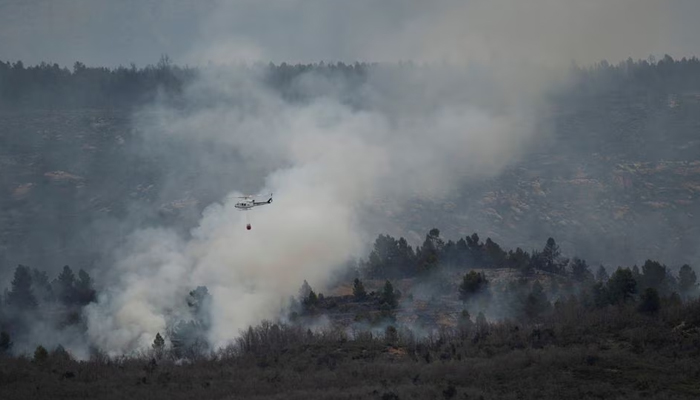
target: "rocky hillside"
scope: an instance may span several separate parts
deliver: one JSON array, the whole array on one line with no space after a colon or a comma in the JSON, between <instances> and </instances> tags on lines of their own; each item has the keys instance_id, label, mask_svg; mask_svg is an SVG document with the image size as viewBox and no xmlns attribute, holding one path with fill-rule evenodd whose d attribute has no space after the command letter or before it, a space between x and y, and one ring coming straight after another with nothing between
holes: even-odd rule
<instances>
[{"instance_id":1,"label":"rocky hillside","mask_svg":"<svg viewBox=\"0 0 700 400\"><path fill-rule=\"evenodd\" d=\"M697 263L700 207L700 142L696 139L700 128L700 96L693 94L677 94L651 100L643 105L601 100L602 105L584 106L579 102L558 107L552 117L553 135L545 147L509 168L494 179L463 187L456 197L437 198L430 202L416 200L400 214L397 230L413 229L416 242L420 239L420 233L439 225L447 237L463 237L476 231L512 247L539 248L549 236L555 237L567 254L577 254L597 263L625 265L642 262L647 258L665 259L674 264ZM395 205L387 204L387 210Z\"/></svg>"},{"instance_id":2,"label":"rocky hillside","mask_svg":"<svg viewBox=\"0 0 700 400\"><path fill-rule=\"evenodd\" d=\"M410 199L377 199L378 211L372 218L381 221L382 231L420 243L423 233L437 225L449 239L477 232L509 247L540 248L548 237L555 237L565 253L610 266L639 263L648 258L665 260L669 265L698 264L698 192L700 188L700 101L698 60L663 60L654 66L643 62L580 71L581 81L564 92L553 95L532 150L491 180L469 183L445 195ZM132 111L107 103L94 110L79 102L62 108L57 102L65 92L52 92L53 100L40 108L27 100L22 107L6 108L0 114L0 264L12 266L21 263L52 269L67 263L87 268L98 262L101 248L114 245L98 238L109 237L113 242L140 225L164 224L185 230L197 221L201 210L233 189L259 182L267 171L220 170L205 160L191 159L187 146L176 141L160 142L135 129ZM80 81L81 72L59 71L68 91L75 84L104 87L100 95L109 100L109 89L100 83L123 75L123 79L141 76L148 84L130 88L172 86L167 92L175 94L184 83L168 74L178 70L163 64L157 68L133 71L90 69L93 81ZM293 68L285 64L268 70L269 85L285 93L295 88L296 77L316 68L340 76L353 99L366 82L367 65ZM29 83L32 71L3 64L8 83L20 71ZM220 149L207 149L207 154L229 161L239 156ZM3 100L12 104L21 87L14 92L3 92ZM6 276L11 267L1 269Z\"/></svg>"}]
</instances>

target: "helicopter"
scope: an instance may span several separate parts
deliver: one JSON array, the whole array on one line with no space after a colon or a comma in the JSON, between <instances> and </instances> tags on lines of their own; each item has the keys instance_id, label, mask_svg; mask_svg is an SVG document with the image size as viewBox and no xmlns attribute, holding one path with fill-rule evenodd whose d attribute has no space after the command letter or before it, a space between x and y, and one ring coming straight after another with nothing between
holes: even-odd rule
<instances>
[{"instance_id":1,"label":"helicopter","mask_svg":"<svg viewBox=\"0 0 700 400\"><path fill-rule=\"evenodd\" d=\"M260 196L247 195L236 197L243 200L238 202L233 206L242 211L248 211L253 209L254 207L259 206L271 204L273 199L271 192L267 201L256 201L255 198ZM246 222L246 230L251 230L252 228L250 222Z\"/></svg>"}]
</instances>

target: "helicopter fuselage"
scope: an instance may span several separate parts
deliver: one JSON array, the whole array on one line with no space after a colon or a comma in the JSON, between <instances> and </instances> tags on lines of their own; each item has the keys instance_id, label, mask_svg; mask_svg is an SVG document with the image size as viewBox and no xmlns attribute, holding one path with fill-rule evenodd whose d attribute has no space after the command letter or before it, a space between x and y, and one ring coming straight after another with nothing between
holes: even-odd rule
<instances>
[{"instance_id":1,"label":"helicopter fuselage","mask_svg":"<svg viewBox=\"0 0 700 400\"><path fill-rule=\"evenodd\" d=\"M259 206L269 204L272 202L272 198L268 199L270 200L260 202L260 201L251 200L247 200L239 202L234 205L234 207L240 210L249 210L257 206Z\"/></svg>"}]
</instances>

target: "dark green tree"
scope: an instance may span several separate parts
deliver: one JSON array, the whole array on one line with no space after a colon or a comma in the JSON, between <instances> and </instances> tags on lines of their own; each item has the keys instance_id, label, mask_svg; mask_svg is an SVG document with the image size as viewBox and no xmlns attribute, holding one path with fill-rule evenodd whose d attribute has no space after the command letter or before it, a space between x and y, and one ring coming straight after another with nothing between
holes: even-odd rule
<instances>
[{"instance_id":1,"label":"dark green tree","mask_svg":"<svg viewBox=\"0 0 700 400\"><path fill-rule=\"evenodd\" d=\"M75 299L78 304L83 306L96 301L96 292L93 288L92 280L88 273L81 269L80 268L78 275L78 279L75 283L74 287Z\"/></svg>"},{"instance_id":2,"label":"dark green tree","mask_svg":"<svg viewBox=\"0 0 700 400\"><path fill-rule=\"evenodd\" d=\"M9 333L8 333L4 331L0 332L0 355L5 354L9 354L13 344L10 337Z\"/></svg>"},{"instance_id":3,"label":"dark green tree","mask_svg":"<svg viewBox=\"0 0 700 400\"><path fill-rule=\"evenodd\" d=\"M49 279L48 274L44 271L40 271L36 269L32 269L32 288L39 302L46 303L53 301L54 297L52 288Z\"/></svg>"},{"instance_id":4,"label":"dark green tree","mask_svg":"<svg viewBox=\"0 0 700 400\"><path fill-rule=\"evenodd\" d=\"M540 255L540 268L546 271L557 273L561 273L566 264L561 258L561 252L559 247L554 239L550 237L547 241Z\"/></svg>"},{"instance_id":5,"label":"dark green tree","mask_svg":"<svg viewBox=\"0 0 700 400\"><path fill-rule=\"evenodd\" d=\"M312 290L310 290L308 295L304 302L305 307L310 307L318 305L319 299L316 293Z\"/></svg>"},{"instance_id":6,"label":"dark green tree","mask_svg":"<svg viewBox=\"0 0 700 400\"><path fill-rule=\"evenodd\" d=\"M637 291L637 283L634 279L631 270L628 268L618 268L608 281L607 288L608 293L611 304L616 304L623 303L631 299Z\"/></svg>"},{"instance_id":7,"label":"dark green tree","mask_svg":"<svg viewBox=\"0 0 700 400\"><path fill-rule=\"evenodd\" d=\"M386 343L390 345L396 345L399 339L398 330L392 325L390 325L386 327L385 332L385 336L384 336Z\"/></svg>"},{"instance_id":8,"label":"dark green tree","mask_svg":"<svg viewBox=\"0 0 700 400\"><path fill-rule=\"evenodd\" d=\"M640 286L641 288L645 289L650 287L655 289L661 293L666 293L668 288L667 275L667 267L658 262L647 259L642 267L642 272Z\"/></svg>"},{"instance_id":9,"label":"dark green tree","mask_svg":"<svg viewBox=\"0 0 700 400\"><path fill-rule=\"evenodd\" d=\"M684 295L688 295L693 293L697 287L697 277L695 272L688 264L684 264L680 269L679 273L678 284L680 292Z\"/></svg>"},{"instance_id":10,"label":"dark green tree","mask_svg":"<svg viewBox=\"0 0 700 400\"><path fill-rule=\"evenodd\" d=\"M41 363L45 361L48 357L48 352L43 346L39 345L35 350L34 355L34 359L33 357L34 362Z\"/></svg>"},{"instance_id":11,"label":"dark green tree","mask_svg":"<svg viewBox=\"0 0 700 400\"><path fill-rule=\"evenodd\" d=\"M382 290L381 297L381 303L388 305L391 308L396 308L398 305L398 298L397 294L394 289L393 286L389 280L387 280Z\"/></svg>"},{"instance_id":12,"label":"dark green tree","mask_svg":"<svg viewBox=\"0 0 700 400\"><path fill-rule=\"evenodd\" d=\"M609 279L609 275L607 271L603 265L602 266L601 264L596 273L595 279L599 282L606 283Z\"/></svg>"},{"instance_id":13,"label":"dark green tree","mask_svg":"<svg viewBox=\"0 0 700 400\"><path fill-rule=\"evenodd\" d=\"M575 257L574 257L570 265L571 267L571 274L573 278L577 281L581 282L592 281L594 278L585 260Z\"/></svg>"},{"instance_id":14,"label":"dark green tree","mask_svg":"<svg viewBox=\"0 0 700 400\"><path fill-rule=\"evenodd\" d=\"M476 327L477 333L479 336L483 336L487 334L489 330L489 325L487 320L483 312L479 312L476 319Z\"/></svg>"},{"instance_id":15,"label":"dark green tree","mask_svg":"<svg viewBox=\"0 0 700 400\"><path fill-rule=\"evenodd\" d=\"M400 277L411 277L415 275L416 269L415 265L416 261L415 260L416 256L414 251L405 238L401 237L398 241L396 245L398 254L397 259L397 263L400 273Z\"/></svg>"},{"instance_id":16,"label":"dark green tree","mask_svg":"<svg viewBox=\"0 0 700 400\"><path fill-rule=\"evenodd\" d=\"M35 309L38 303L32 289L32 279L30 267L19 265L18 266L15 271L13 280L11 283L11 289L7 295L7 304L16 307L21 310Z\"/></svg>"},{"instance_id":17,"label":"dark green tree","mask_svg":"<svg viewBox=\"0 0 700 400\"><path fill-rule=\"evenodd\" d=\"M469 255L469 249L466 240L463 238L461 238L456 242L455 247L456 257L455 264L461 267L470 262Z\"/></svg>"},{"instance_id":18,"label":"dark green tree","mask_svg":"<svg viewBox=\"0 0 700 400\"><path fill-rule=\"evenodd\" d=\"M464 276L462 282L459 287L459 296L462 301L466 301L478 294L485 292L488 284L488 282L484 274L472 270Z\"/></svg>"},{"instance_id":19,"label":"dark green tree","mask_svg":"<svg viewBox=\"0 0 700 400\"><path fill-rule=\"evenodd\" d=\"M538 319L543 314L548 311L551 306L549 302L542 286L537 280L533 285L533 286L530 292L526 297L524 307L523 307L525 315L528 319L533 320Z\"/></svg>"},{"instance_id":20,"label":"dark green tree","mask_svg":"<svg viewBox=\"0 0 700 400\"><path fill-rule=\"evenodd\" d=\"M515 251L511 250L508 254L507 262L509 267L515 269L519 271L525 275L530 275L532 272L532 265L529 253L525 252L519 246Z\"/></svg>"},{"instance_id":21,"label":"dark green tree","mask_svg":"<svg viewBox=\"0 0 700 400\"><path fill-rule=\"evenodd\" d=\"M494 267L498 268L504 266L506 259L507 254L500 246L489 238L487 238L484 244L483 249L483 254L485 266Z\"/></svg>"},{"instance_id":22,"label":"dark green tree","mask_svg":"<svg viewBox=\"0 0 700 400\"><path fill-rule=\"evenodd\" d=\"M65 265L62 270L62 271L54 282L54 292L59 300L65 305L73 305L77 303L77 294L75 286L75 276L71 268L67 265Z\"/></svg>"},{"instance_id":23,"label":"dark green tree","mask_svg":"<svg viewBox=\"0 0 700 400\"><path fill-rule=\"evenodd\" d=\"M161 336L159 332L158 332L152 344L152 347L154 351L156 358L158 359L162 358L164 352L165 346L165 341L163 337Z\"/></svg>"},{"instance_id":24,"label":"dark green tree","mask_svg":"<svg viewBox=\"0 0 700 400\"><path fill-rule=\"evenodd\" d=\"M410 276L415 274L414 261L415 256L412 249L404 238L396 239L388 235L379 235L375 241L373 249L370 254L366 266L366 274L371 277L378 278L387 278L391 277L395 278L405 276Z\"/></svg>"},{"instance_id":25,"label":"dark green tree","mask_svg":"<svg viewBox=\"0 0 700 400\"><path fill-rule=\"evenodd\" d=\"M610 304L610 297L607 286L601 281L597 281L592 287L592 305L598 308L602 308Z\"/></svg>"},{"instance_id":26,"label":"dark green tree","mask_svg":"<svg viewBox=\"0 0 700 400\"><path fill-rule=\"evenodd\" d=\"M50 353L51 359L54 360L71 361L72 357L68 351L60 344L58 344L54 350Z\"/></svg>"},{"instance_id":27,"label":"dark green tree","mask_svg":"<svg viewBox=\"0 0 700 400\"><path fill-rule=\"evenodd\" d=\"M444 245L444 241L440 237L440 232L438 228L433 228L427 234L419 253L417 263L418 272L424 274L428 274L436 271L440 263L440 257L442 253Z\"/></svg>"},{"instance_id":28,"label":"dark green tree","mask_svg":"<svg viewBox=\"0 0 700 400\"><path fill-rule=\"evenodd\" d=\"M471 316L467 310L463 310L459 315L457 323L457 327L461 336L464 338L469 336L473 330L474 324L471 320Z\"/></svg>"},{"instance_id":29,"label":"dark green tree","mask_svg":"<svg viewBox=\"0 0 700 400\"><path fill-rule=\"evenodd\" d=\"M641 279L641 274L638 266L636 264L632 266L632 271L634 279L639 282Z\"/></svg>"},{"instance_id":30,"label":"dark green tree","mask_svg":"<svg viewBox=\"0 0 700 400\"><path fill-rule=\"evenodd\" d=\"M194 290L190 291L187 298L187 303L195 320L206 329L210 328L211 322L210 309L212 302L212 297L206 286L199 286Z\"/></svg>"},{"instance_id":31,"label":"dark green tree","mask_svg":"<svg viewBox=\"0 0 700 400\"><path fill-rule=\"evenodd\" d=\"M470 236L465 237L468 251L466 258L467 258L467 263L473 263L473 266L483 266L483 260L484 258L482 248L483 250L483 244L480 243L480 239L477 233L474 233Z\"/></svg>"},{"instance_id":32,"label":"dark green tree","mask_svg":"<svg viewBox=\"0 0 700 400\"><path fill-rule=\"evenodd\" d=\"M200 323L195 320L181 321L169 330L168 334L174 355L178 357L184 357L195 358L201 356L209 347L206 338L206 329Z\"/></svg>"},{"instance_id":33,"label":"dark green tree","mask_svg":"<svg viewBox=\"0 0 700 400\"><path fill-rule=\"evenodd\" d=\"M306 300L310 293L312 289L306 280L304 280L302 285L300 289L299 290L299 300L303 302Z\"/></svg>"},{"instance_id":34,"label":"dark green tree","mask_svg":"<svg viewBox=\"0 0 700 400\"><path fill-rule=\"evenodd\" d=\"M642 294L640 298L640 303L638 307L639 311L646 314L655 314L659 311L661 304L659 294L657 290L653 288L646 288Z\"/></svg>"},{"instance_id":35,"label":"dark green tree","mask_svg":"<svg viewBox=\"0 0 700 400\"><path fill-rule=\"evenodd\" d=\"M380 256L378 252L372 251L369 256L366 264L367 274L368 276L376 278L379 277L383 277L387 275L386 270L386 266Z\"/></svg>"},{"instance_id":36,"label":"dark green tree","mask_svg":"<svg viewBox=\"0 0 700 400\"><path fill-rule=\"evenodd\" d=\"M443 252L441 256L441 261L443 265L452 266L459 264L459 257L456 245L452 240L448 240L443 249Z\"/></svg>"},{"instance_id":37,"label":"dark green tree","mask_svg":"<svg viewBox=\"0 0 700 400\"><path fill-rule=\"evenodd\" d=\"M353 286L353 296L354 296L356 300L362 300L366 299L367 295L367 293L362 282L357 277L354 281Z\"/></svg>"}]
</instances>

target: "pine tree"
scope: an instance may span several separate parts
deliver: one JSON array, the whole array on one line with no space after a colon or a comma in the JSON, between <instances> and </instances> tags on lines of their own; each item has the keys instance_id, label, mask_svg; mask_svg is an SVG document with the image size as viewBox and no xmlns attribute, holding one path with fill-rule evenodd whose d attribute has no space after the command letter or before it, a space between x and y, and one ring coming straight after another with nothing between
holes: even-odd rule
<instances>
[{"instance_id":1,"label":"pine tree","mask_svg":"<svg viewBox=\"0 0 700 400\"><path fill-rule=\"evenodd\" d=\"M7 296L7 304L17 307L21 310L33 309L37 307L37 301L32 289L32 280L30 268L19 264L15 271L13 280L11 284L11 290Z\"/></svg>"},{"instance_id":2,"label":"pine tree","mask_svg":"<svg viewBox=\"0 0 700 400\"><path fill-rule=\"evenodd\" d=\"M314 291L310 290L308 295L304 302L305 306L309 307L317 305L318 301L319 301L318 297Z\"/></svg>"},{"instance_id":3,"label":"pine tree","mask_svg":"<svg viewBox=\"0 0 700 400\"><path fill-rule=\"evenodd\" d=\"M397 246L398 255L397 264L399 273L401 277L410 277L415 275L416 271L415 260L416 256L414 251L405 238L401 237L398 241L396 246Z\"/></svg>"},{"instance_id":4,"label":"pine tree","mask_svg":"<svg viewBox=\"0 0 700 400\"><path fill-rule=\"evenodd\" d=\"M438 268L440 261L440 257L444 247L444 242L440 237L440 233L439 229L433 228L428 233L420 250L420 256L418 259L418 263L417 267L419 272L425 274L433 272Z\"/></svg>"},{"instance_id":5,"label":"pine tree","mask_svg":"<svg viewBox=\"0 0 700 400\"><path fill-rule=\"evenodd\" d=\"M565 258L561 257L561 252L559 247L554 239L549 237L543 249L539 254L538 260L539 268L543 269L543 270L555 273L563 273L565 270L569 260Z\"/></svg>"},{"instance_id":6,"label":"pine tree","mask_svg":"<svg viewBox=\"0 0 700 400\"><path fill-rule=\"evenodd\" d=\"M632 273L635 280L639 281L641 277L641 274L638 266L635 263L632 268Z\"/></svg>"},{"instance_id":7,"label":"pine tree","mask_svg":"<svg viewBox=\"0 0 700 400\"><path fill-rule=\"evenodd\" d=\"M75 276L71 268L67 265L65 265L62 270L62 271L54 282L55 293L60 301L65 305L71 305L76 304L77 300L75 285Z\"/></svg>"},{"instance_id":8,"label":"pine tree","mask_svg":"<svg viewBox=\"0 0 700 400\"><path fill-rule=\"evenodd\" d=\"M472 330L474 324L471 320L471 316L467 310L463 310L459 315L457 323L457 327L459 331L461 336L464 338L469 336Z\"/></svg>"},{"instance_id":9,"label":"pine tree","mask_svg":"<svg viewBox=\"0 0 700 400\"><path fill-rule=\"evenodd\" d=\"M607 291L610 299L610 303L613 304L623 303L629 300L637 291L637 282L635 281L629 268L619 268L612 276L609 280L607 286Z\"/></svg>"},{"instance_id":10,"label":"pine tree","mask_svg":"<svg viewBox=\"0 0 700 400\"><path fill-rule=\"evenodd\" d=\"M207 286L199 286L194 290L189 292L187 299L187 303L197 323L205 329L209 329L211 325L211 318L210 313L212 301L212 297L209 293Z\"/></svg>"},{"instance_id":11,"label":"pine tree","mask_svg":"<svg viewBox=\"0 0 700 400\"><path fill-rule=\"evenodd\" d=\"M0 333L0 354L9 354L13 344L10 337L9 333L3 331L1 332Z\"/></svg>"},{"instance_id":12,"label":"pine tree","mask_svg":"<svg viewBox=\"0 0 700 400\"><path fill-rule=\"evenodd\" d=\"M48 275L45 271L40 271L36 269L32 269L32 288L39 302L46 303L50 302L54 300L53 290L50 283Z\"/></svg>"},{"instance_id":13,"label":"pine tree","mask_svg":"<svg viewBox=\"0 0 700 400\"><path fill-rule=\"evenodd\" d=\"M609 275L607 271L603 265L600 265L600 266L597 271L595 277L598 282L606 283L609 279Z\"/></svg>"},{"instance_id":14,"label":"pine tree","mask_svg":"<svg viewBox=\"0 0 700 400\"><path fill-rule=\"evenodd\" d=\"M483 266L484 262L483 249L483 244L480 243L480 238L477 233L473 233L469 238L469 236L465 237L469 251L469 257L476 267Z\"/></svg>"},{"instance_id":15,"label":"pine tree","mask_svg":"<svg viewBox=\"0 0 700 400\"><path fill-rule=\"evenodd\" d=\"M678 282L679 288L682 294L687 295L692 293L697 287L697 277L695 272L688 264L684 264L681 268L679 272L679 277Z\"/></svg>"},{"instance_id":16,"label":"pine tree","mask_svg":"<svg viewBox=\"0 0 700 400\"><path fill-rule=\"evenodd\" d=\"M185 321L181 320L167 332L168 334L172 348L173 354L178 357L198 357L209 348L206 339L206 329L200 324L194 320Z\"/></svg>"},{"instance_id":17,"label":"pine tree","mask_svg":"<svg viewBox=\"0 0 700 400\"><path fill-rule=\"evenodd\" d=\"M48 357L48 352L43 346L39 345L35 350L34 355L34 362L40 363L45 361Z\"/></svg>"},{"instance_id":18,"label":"pine tree","mask_svg":"<svg viewBox=\"0 0 700 400\"><path fill-rule=\"evenodd\" d=\"M396 308L398 305L398 300L397 295L394 290L393 286L389 280L387 280L384 286L382 291L381 298L382 303L387 305L392 308Z\"/></svg>"},{"instance_id":19,"label":"pine tree","mask_svg":"<svg viewBox=\"0 0 700 400\"><path fill-rule=\"evenodd\" d=\"M299 300L303 302L306 300L309 295L311 291L311 287L310 286L306 280L304 280L302 285L300 289L299 290Z\"/></svg>"},{"instance_id":20,"label":"pine tree","mask_svg":"<svg viewBox=\"0 0 700 400\"><path fill-rule=\"evenodd\" d=\"M656 261L650 260L646 260L642 268L642 272L641 279L639 283L640 288L645 289L649 287L653 288L660 292L664 292L668 289L667 274L667 267Z\"/></svg>"},{"instance_id":21,"label":"pine tree","mask_svg":"<svg viewBox=\"0 0 700 400\"><path fill-rule=\"evenodd\" d=\"M593 275L590 271L588 266L585 260L574 257L571 263L571 271L572 277L576 280L580 282L590 281L593 280Z\"/></svg>"},{"instance_id":22,"label":"pine tree","mask_svg":"<svg viewBox=\"0 0 700 400\"><path fill-rule=\"evenodd\" d=\"M661 304L659 294L657 290L653 288L646 288L642 294L640 300L641 300L638 309L641 312L647 314L654 314L658 312Z\"/></svg>"},{"instance_id":23,"label":"pine tree","mask_svg":"<svg viewBox=\"0 0 700 400\"><path fill-rule=\"evenodd\" d=\"M81 269L80 268L78 275L78 279L75 283L75 297L78 304L82 305L86 305L96 301L96 293L92 286L92 280L88 273Z\"/></svg>"},{"instance_id":24,"label":"pine tree","mask_svg":"<svg viewBox=\"0 0 700 400\"><path fill-rule=\"evenodd\" d=\"M487 320L483 312L479 312L476 319L476 327L477 333L479 336L483 336L487 334L489 329L489 325Z\"/></svg>"},{"instance_id":25,"label":"pine tree","mask_svg":"<svg viewBox=\"0 0 700 400\"><path fill-rule=\"evenodd\" d=\"M551 236L547 241L543 249L542 254L546 261L553 263L561 254L560 249L555 240Z\"/></svg>"},{"instance_id":26,"label":"pine tree","mask_svg":"<svg viewBox=\"0 0 700 400\"><path fill-rule=\"evenodd\" d=\"M357 277L354 281L353 288L353 296L354 296L356 300L363 300L367 297L367 293L362 282Z\"/></svg>"},{"instance_id":27,"label":"pine tree","mask_svg":"<svg viewBox=\"0 0 700 400\"><path fill-rule=\"evenodd\" d=\"M152 345L152 347L155 353L156 358L160 359L161 358L162 358L165 346L165 341L163 337L161 336L159 332L158 332L156 336Z\"/></svg>"},{"instance_id":28,"label":"pine tree","mask_svg":"<svg viewBox=\"0 0 700 400\"><path fill-rule=\"evenodd\" d=\"M506 252L502 250L500 246L489 238L487 238L484 244L483 250L485 262L489 267L496 267L494 268L502 267L505 262L506 258Z\"/></svg>"},{"instance_id":29,"label":"pine tree","mask_svg":"<svg viewBox=\"0 0 700 400\"><path fill-rule=\"evenodd\" d=\"M478 273L475 271L471 271L465 275L462 282L459 287L459 295L461 300L465 301L469 299L476 294L483 293L486 289L488 282L483 273Z\"/></svg>"},{"instance_id":30,"label":"pine tree","mask_svg":"<svg viewBox=\"0 0 700 400\"><path fill-rule=\"evenodd\" d=\"M385 339L386 343L390 345L394 345L398 342L399 338L398 332L396 328L392 325L390 325L386 327L385 332Z\"/></svg>"},{"instance_id":31,"label":"pine tree","mask_svg":"<svg viewBox=\"0 0 700 400\"><path fill-rule=\"evenodd\" d=\"M529 319L533 320L538 318L550 308L550 304L542 286L537 280L533 285L533 286L531 291L525 299L524 310L525 314Z\"/></svg>"}]
</instances>

